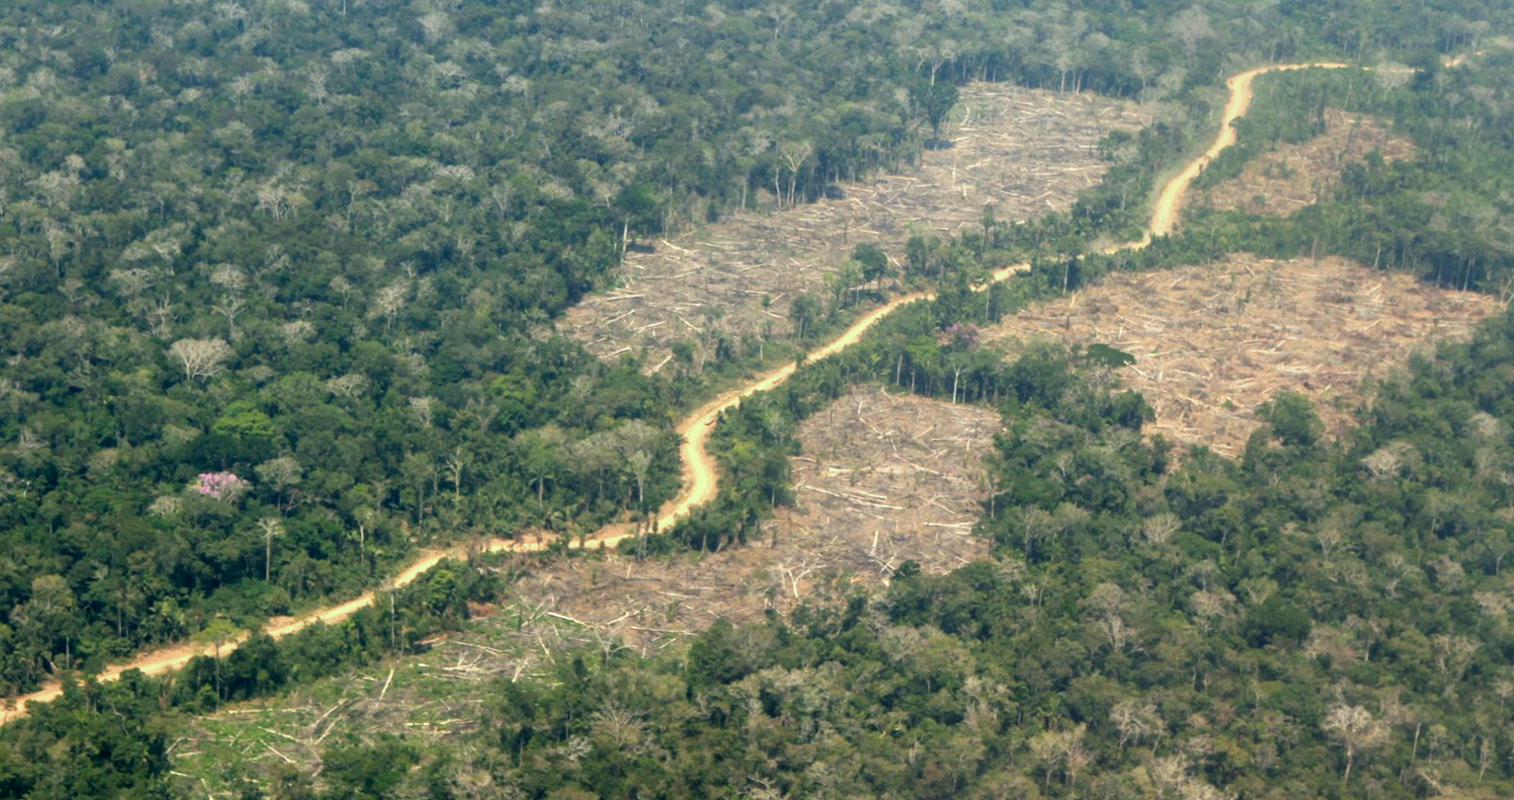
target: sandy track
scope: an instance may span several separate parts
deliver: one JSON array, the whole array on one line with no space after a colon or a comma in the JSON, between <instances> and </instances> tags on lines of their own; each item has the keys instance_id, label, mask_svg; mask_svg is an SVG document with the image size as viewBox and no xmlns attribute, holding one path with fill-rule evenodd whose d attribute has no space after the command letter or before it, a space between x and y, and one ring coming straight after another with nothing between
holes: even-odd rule
<instances>
[{"instance_id":1,"label":"sandy track","mask_svg":"<svg viewBox=\"0 0 1514 800\"><path fill-rule=\"evenodd\" d=\"M1149 230L1152 235L1169 235L1175 226L1182 200L1192 182L1218 154L1235 143L1237 136L1232 124L1248 110L1253 98L1252 83L1257 76L1271 72L1290 71L1313 68L1338 69L1350 66L1343 63L1324 62L1311 64L1279 65L1258 68L1241 73L1226 80L1230 95L1221 120L1219 134L1206 152L1191 162L1166 185L1155 204Z\"/></svg>"},{"instance_id":2,"label":"sandy track","mask_svg":"<svg viewBox=\"0 0 1514 800\"><path fill-rule=\"evenodd\" d=\"M679 451L684 464L684 489L680 495L664 507L656 522L663 531L692 509L714 498L718 487L717 464L705 447L711 430L722 412L738 405L744 397L776 387L793 374L797 365L788 363L722 395L696 410L678 429L685 441ZM1257 76L1271 72L1319 68L1345 68L1340 62L1266 66L1240 73L1226 81L1230 96L1221 121L1220 130L1213 144L1172 179L1157 198L1147 233L1138 241L1116 246L1109 251L1144 248L1154 235L1169 235L1176 222L1178 210L1190 183L1213 158L1236 141L1232 123L1245 113L1252 100L1252 82ZM197 655L212 655L218 648L213 644L185 643L140 654L130 662L109 667L96 677L102 681L113 680L132 669L151 675L181 667ZM935 297L933 293L921 292L901 296L867 314L830 342L805 355L804 364L815 362L857 343L869 328L903 305ZM346 602L312 612L291 621L265 625L263 631L278 639L320 622L333 624L374 603L377 593L372 590ZM387 589L406 585L445 558L465 556L464 547L426 553L394 577ZM14 698L17 710L0 717L0 724L23 715L28 704L53 700L61 695L61 684L55 681L32 693ZM583 540L581 544L608 547L636 535L635 528L616 523ZM549 543L539 539L492 539L485 547L486 552L531 552L543 550ZM1028 267L1022 263L996 271L988 282L973 288L980 291ZM221 647L231 647L247 638L245 634L234 640L221 643Z\"/></svg>"}]
</instances>

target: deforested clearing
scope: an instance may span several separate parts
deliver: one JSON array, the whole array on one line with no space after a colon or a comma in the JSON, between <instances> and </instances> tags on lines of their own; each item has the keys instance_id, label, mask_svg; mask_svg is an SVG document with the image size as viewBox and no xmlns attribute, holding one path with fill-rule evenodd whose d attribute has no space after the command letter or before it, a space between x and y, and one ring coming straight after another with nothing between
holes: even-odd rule
<instances>
[{"instance_id":1,"label":"deforested clearing","mask_svg":"<svg viewBox=\"0 0 1514 800\"><path fill-rule=\"evenodd\" d=\"M946 572L987 554L986 542L969 535L987 497L988 484L982 460L1000 426L999 414L987 409L877 390L857 390L833 403L829 409L806 420L801 429L802 451L793 463L796 506L778 510L774 521L784 536L802 541L821 537L842 547L846 569L887 574L908 559L930 572Z\"/></svg>"},{"instance_id":2,"label":"deforested clearing","mask_svg":"<svg viewBox=\"0 0 1514 800\"><path fill-rule=\"evenodd\" d=\"M669 640L701 631L720 617L738 622L758 620L768 608L784 611L828 586L838 588L843 599L853 585L878 585L905 561L916 561L925 571L943 573L987 555L987 543L969 534L988 494L982 461L1000 424L996 411L861 387L846 394L799 426L801 453L792 460L796 506L778 510L755 541L716 553L634 561L614 554L601 561L569 560L523 578L513 589L522 600L595 626L642 652L658 649Z\"/></svg>"},{"instance_id":3,"label":"deforested clearing","mask_svg":"<svg viewBox=\"0 0 1514 800\"><path fill-rule=\"evenodd\" d=\"M1272 216L1285 216L1317 202L1338 183L1346 164L1363 161L1374 150L1388 163L1414 157L1417 150L1411 141L1392 132L1388 123L1376 117L1329 108L1324 111L1325 132L1305 142L1280 144L1273 150L1247 163L1239 176L1220 183L1201 193L1200 202L1218 210L1241 210Z\"/></svg>"},{"instance_id":4,"label":"deforested clearing","mask_svg":"<svg viewBox=\"0 0 1514 800\"><path fill-rule=\"evenodd\" d=\"M742 335L787 335L791 329L788 311L795 296L823 291L825 276L841 266L858 243L877 243L899 267L905 242L915 233L953 234L980 226L987 209L999 220L1027 219L1070 207L1078 192L1097 183L1108 165L1096 152L1099 140L1114 129L1132 130L1148 125L1156 112L1153 108L1087 94L1033 90L1005 84L975 84L964 88L943 135L950 147L924 151L918 165L900 173L839 187L844 197L772 210L774 194L763 192L765 212L748 211L674 237L652 241L653 253L627 253L620 287L587 298L558 321L558 329L606 360L646 348L646 368L652 372L667 364L673 343L690 340L695 346L694 357L701 364L723 336L737 342Z\"/></svg>"},{"instance_id":5,"label":"deforested clearing","mask_svg":"<svg viewBox=\"0 0 1514 800\"><path fill-rule=\"evenodd\" d=\"M1501 306L1488 295L1435 288L1405 274L1380 272L1342 259L1276 261L1238 254L1213 264L1152 273L1114 274L1074 296L1033 306L986 333L986 341L1051 337L1076 348L1099 342L1135 355L1136 363L1119 371L1127 385L1142 393L1157 415L1152 431L1182 443L1206 445L1226 455L1237 455L1257 425L1254 409L1280 391L1296 391L1312 398L1329 435L1338 435L1350 421L1351 411L1366 399L1371 379L1383 377L1417 349L1466 336L1476 322L1497 312Z\"/></svg>"}]
</instances>

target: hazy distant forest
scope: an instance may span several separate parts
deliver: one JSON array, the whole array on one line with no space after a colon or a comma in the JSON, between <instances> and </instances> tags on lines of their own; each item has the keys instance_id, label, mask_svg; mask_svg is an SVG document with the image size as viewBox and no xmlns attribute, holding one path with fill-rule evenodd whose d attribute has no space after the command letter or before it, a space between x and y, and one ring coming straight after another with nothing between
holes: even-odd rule
<instances>
[{"instance_id":1,"label":"hazy distant forest","mask_svg":"<svg viewBox=\"0 0 1514 800\"><path fill-rule=\"evenodd\" d=\"M1286 256L1328 253L1506 299L1514 285L1514 49L1514 7L1505 1L1061 2L946 0L936 3L391 0L13 0L0 8L0 693L8 697L164 642L215 636L374 586L422 547L538 529L567 538L653 511L679 489L676 420L744 370L789 359L882 294L857 277L847 301L808 298L802 337L724 342L706 368L646 375L636 353L606 364L551 330L551 319L589 293L614 285L624 248L731 214L817 199L836 181L908 165L934 140L963 83L979 79L1169 102L1174 118L1100 146L1115 167L1068 212L1022 223L994 220L958 239L912 241L899 280L941 295L894 315L863 343L733 414L715 433L726 475L720 499L641 548L646 555L742 540L787 492L793 425L851 385L871 381L997 407L1006 422L990 460L996 490L975 533L994 542L995 558L940 577L901 569L888 592L747 627L717 626L682 651L644 660L584 653L552 681L501 683L497 711L464 743L333 742L321 776L236 774L247 798L918 797L1505 797L1514 791L1514 584L1500 572L1514 542L1514 327L1506 316L1385 382L1349 437L1326 442L1307 400L1285 394L1257 411L1267 423L1236 461L1139 436L1151 410L1086 353L1044 348L1010 360L958 333L1116 270L1161 269L1240 251ZM0 730L0 797L170 797L168 745L183 717L407 651L510 588L500 573L450 562L378 611L279 644L263 639L171 678L86 686ZM1239 211L1195 213L1182 233L1135 255L1097 256L1087 250L1144 224L1141 199L1212 134L1225 76L1261 64L1325 59L1378 68L1271 77L1210 180L1232 175L1268 144L1318 133L1326 107L1374 113L1416 142L1422 158L1350 166L1338 190L1284 220ZM989 269L1032 258L1029 275L982 293L968 291Z\"/></svg>"}]
</instances>

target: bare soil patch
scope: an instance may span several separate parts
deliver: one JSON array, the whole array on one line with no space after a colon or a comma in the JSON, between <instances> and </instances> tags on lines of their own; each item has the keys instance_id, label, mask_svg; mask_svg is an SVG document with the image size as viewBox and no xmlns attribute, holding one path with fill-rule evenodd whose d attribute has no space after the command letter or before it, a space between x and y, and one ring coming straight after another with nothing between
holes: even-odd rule
<instances>
[{"instance_id":1,"label":"bare soil patch","mask_svg":"<svg viewBox=\"0 0 1514 800\"><path fill-rule=\"evenodd\" d=\"M1438 289L1404 274L1380 272L1343 259L1277 261L1238 254L1218 263L1153 273L1115 274L1069 299L1037 305L985 333L985 341L1051 336L1073 347L1102 342L1135 355L1137 362L1120 373L1129 387L1141 392L1157 412L1154 430L1180 442L1206 445L1226 455L1238 455L1257 423L1253 410L1281 390L1297 391L1312 398L1329 435L1336 436L1348 425L1351 411L1363 401L1371 379L1383 377L1391 366L1404 363L1411 352L1439 340L1465 338L1476 322L1500 311L1497 301L1483 294Z\"/></svg>"},{"instance_id":2,"label":"bare soil patch","mask_svg":"<svg viewBox=\"0 0 1514 800\"><path fill-rule=\"evenodd\" d=\"M1413 142L1392 132L1389 123L1370 115L1354 114L1332 108L1325 111L1326 132L1307 142L1296 144L1282 144L1272 151L1246 164L1239 176L1210 188L1202 193L1200 202L1219 210L1242 210L1270 216L1286 216L1317 202L1337 185L1346 164L1364 161L1369 153L1376 151L1388 162L1413 158L1417 152Z\"/></svg>"},{"instance_id":3,"label":"bare soil patch","mask_svg":"<svg viewBox=\"0 0 1514 800\"><path fill-rule=\"evenodd\" d=\"M722 336L738 341L741 335L787 335L791 330L787 312L794 297L806 292L823 293L824 277L844 264L856 243L875 242L898 263L910 234L932 232L945 235L981 225L986 206L1000 219L1026 219L1069 207L1079 191L1096 183L1108 166L1096 153L1097 142L1112 129L1136 129L1151 124L1154 109L1086 94L1062 94L1001 84L977 84L966 87L943 135L952 146L925 152L917 169L840 187L846 196L764 213L746 212L654 244L655 252L626 254L622 287L586 299L557 322L558 329L606 360L645 347L648 370L664 366L674 342L693 341L700 364Z\"/></svg>"}]
</instances>

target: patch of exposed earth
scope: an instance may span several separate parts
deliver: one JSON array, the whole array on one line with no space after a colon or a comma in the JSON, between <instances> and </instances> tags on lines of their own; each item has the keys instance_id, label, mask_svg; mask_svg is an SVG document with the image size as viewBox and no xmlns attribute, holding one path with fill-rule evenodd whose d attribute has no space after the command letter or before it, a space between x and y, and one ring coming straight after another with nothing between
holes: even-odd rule
<instances>
[{"instance_id":1,"label":"patch of exposed earth","mask_svg":"<svg viewBox=\"0 0 1514 800\"><path fill-rule=\"evenodd\" d=\"M986 543L970 534L987 493L982 461L1000 424L997 412L864 387L848 393L800 425L801 453L792 463L797 506L779 510L756 541L717 553L637 561L618 556L564 563L524 578L516 588L523 600L605 630L639 649L658 646L666 639L698 632L720 617L740 623L760 619L768 608L786 612L818 584L881 584L903 561L914 560L926 571L944 573L988 554Z\"/></svg>"}]
</instances>

